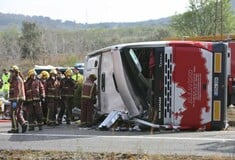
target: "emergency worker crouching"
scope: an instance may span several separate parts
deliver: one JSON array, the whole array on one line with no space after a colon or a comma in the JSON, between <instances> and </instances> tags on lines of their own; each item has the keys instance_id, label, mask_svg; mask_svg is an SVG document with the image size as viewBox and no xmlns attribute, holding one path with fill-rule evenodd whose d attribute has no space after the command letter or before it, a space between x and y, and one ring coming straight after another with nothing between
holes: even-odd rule
<instances>
[{"instance_id":1,"label":"emergency worker crouching","mask_svg":"<svg viewBox=\"0 0 235 160\"><path fill-rule=\"evenodd\" d=\"M45 90L46 79L47 80L48 79L50 75L49 74L47 71L42 71L39 75L40 80L42 83L44 87ZM47 105L45 100L40 102L42 103L41 104L43 116L43 123L46 124L47 118Z\"/></svg>"},{"instance_id":2,"label":"emergency worker crouching","mask_svg":"<svg viewBox=\"0 0 235 160\"><path fill-rule=\"evenodd\" d=\"M25 94L23 77L21 75L18 66L14 65L15 66L12 66L10 70L11 72L10 84L9 99L11 103L11 120L12 126L11 130L8 131L8 133L19 133L18 123L21 125L22 129L22 133L26 132L27 128L28 125L23 116L22 112L23 102L25 99Z\"/></svg>"},{"instance_id":3,"label":"emergency worker crouching","mask_svg":"<svg viewBox=\"0 0 235 160\"><path fill-rule=\"evenodd\" d=\"M92 125L93 121L93 115L94 105L96 102L96 85L95 81L97 78L95 74L90 74L88 78L85 81L82 88L81 105L81 126L85 126L90 127Z\"/></svg>"},{"instance_id":4,"label":"emergency worker crouching","mask_svg":"<svg viewBox=\"0 0 235 160\"><path fill-rule=\"evenodd\" d=\"M32 69L28 71L28 77L25 83L26 100L27 104L27 109L29 125L29 131L33 131L35 126L38 125L40 131L41 129L42 131L43 119L43 114L41 105L41 101L45 101L45 89L41 81L36 77L37 75L34 69Z\"/></svg>"},{"instance_id":5,"label":"emergency worker crouching","mask_svg":"<svg viewBox=\"0 0 235 160\"><path fill-rule=\"evenodd\" d=\"M57 108L60 97L60 82L57 78L57 71L54 69L53 68L50 72L50 77L46 80L45 84L46 98L47 107L48 111L47 118L47 125L52 126L53 126L57 125L56 120Z\"/></svg>"},{"instance_id":6,"label":"emergency worker crouching","mask_svg":"<svg viewBox=\"0 0 235 160\"><path fill-rule=\"evenodd\" d=\"M71 124L70 123L72 116L73 102L74 92L76 85L76 84L75 80L72 79L73 71L71 69L67 69L65 72L65 79L64 77L61 81L60 91L61 89L61 95L62 101L64 105L64 108L61 108L60 112L58 116L58 123L62 124L62 119L64 112L65 109L66 113L66 123L69 124Z\"/></svg>"}]
</instances>

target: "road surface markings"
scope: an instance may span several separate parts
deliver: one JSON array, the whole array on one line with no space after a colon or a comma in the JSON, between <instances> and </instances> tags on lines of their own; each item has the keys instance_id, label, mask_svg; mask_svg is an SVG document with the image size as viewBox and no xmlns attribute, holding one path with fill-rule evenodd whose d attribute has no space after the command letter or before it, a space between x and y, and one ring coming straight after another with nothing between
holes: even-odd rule
<instances>
[{"instance_id":1,"label":"road surface markings","mask_svg":"<svg viewBox=\"0 0 235 160\"><path fill-rule=\"evenodd\" d=\"M125 136L121 135L117 136L111 135L84 135L66 134L39 134L35 133L31 134L30 133L22 134L21 133L17 134L1 133L0 134L2 136L13 136L11 135L18 136L27 136L44 137L66 137L83 138L112 138L119 139L123 138L134 139L143 139L160 140L185 140L202 141L216 141L223 142L228 141L235 142L235 138L224 138L216 137L212 138L204 137L185 137L163 136L143 135L131 136ZM231 132L235 132L235 131L231 131ZM193 136L195 136L194 134Z\"/></svg>"}]
</instances>

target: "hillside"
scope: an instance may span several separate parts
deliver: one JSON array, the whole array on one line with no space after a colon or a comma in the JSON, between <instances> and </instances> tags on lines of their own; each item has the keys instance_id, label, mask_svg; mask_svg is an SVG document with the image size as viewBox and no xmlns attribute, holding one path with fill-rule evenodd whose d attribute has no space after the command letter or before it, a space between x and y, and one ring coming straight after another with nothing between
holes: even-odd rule
<instances>
[{"instance_id":1,"label":"hillside","mask_svg":"<svg viewBox=\"0 0 235 160\"><path fill-rule=\"evenodd\" d=\"M19 28L21 27L23 21L30 21L35 22L39 25L47 28L60 29L74 29L78 27L78 24L74 23L76 22L68 21L63 22L60 20L53 20L48 17L38 16L28 16L16 14L8 14L0 13L0 29L4 29L10 26L15 26Z\"/></svg>"},{"instance_id":2,"label":"hillside","mask_svg":"<svg viewBox=\"0 0 235 160\"><path fill-rule=\"evenodd\" d=\"M108 23L104 23L86 24L76 23L72 21L68 21L54 20L48 17L38 16L28 16L16 14L8 14L0 13L0 30L5 29L12 25L18 27L16 28L21 28L22 22L23 21L28 21L35 22L40 26L47 28L55 29L59 29L74 30L78 28L84 28L82 29L93 28L107 28L126 27L143 26L158 25L165 25L169 23L170 18L168 17L155 20L151 20L139 22L121 23L113 23L115 22Z\"/></svg>"},{"instance_id":3,"label":"hillside","mask_svg":"<svg viewBox=\"0 0 235 160\"><path fill-rule=\"evenodd\" d=\"M169 24L170 20L171 17L167 17L163 18L150 20L138 22L125 22L127 23L120 22L114 23L116 22L99 23L91 24L87 24L77 23L73 21L63 21L58 19L56 20L52 19L48 17L38 16L29 16L17 14L9 14L1 13L0 11L0 30L6 29L10 26L16 26L17 28L21 28L22 22L23 21L28 21L35 22L36 24L45 28L56 29L74 30L78 28L82 29L95 28L109 28L126 27L147 26L159 25L163 26ZM235 0L231 0L232 5L232 9L235 10Z\"/></svg>"}]
</instances>

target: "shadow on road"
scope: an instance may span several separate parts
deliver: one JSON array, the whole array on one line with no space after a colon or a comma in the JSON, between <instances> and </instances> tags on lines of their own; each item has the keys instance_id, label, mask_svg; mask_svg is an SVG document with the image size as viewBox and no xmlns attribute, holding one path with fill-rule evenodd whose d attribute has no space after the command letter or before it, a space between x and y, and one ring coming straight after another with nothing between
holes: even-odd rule
<instances>
[{"instance_id":1,"label":"shadow on road","mask_svg":"<svg viewBox=\"0 0 235 160\"><path fill-rule=\"evenodd\" d=\"M235 157L235 141L226 141L222 142L218 142L204 143L199 144L199 145L204 146L202 150L205 151L217 152L224 153L228 153L230 156Z\"/></svg>"}]
</instances>

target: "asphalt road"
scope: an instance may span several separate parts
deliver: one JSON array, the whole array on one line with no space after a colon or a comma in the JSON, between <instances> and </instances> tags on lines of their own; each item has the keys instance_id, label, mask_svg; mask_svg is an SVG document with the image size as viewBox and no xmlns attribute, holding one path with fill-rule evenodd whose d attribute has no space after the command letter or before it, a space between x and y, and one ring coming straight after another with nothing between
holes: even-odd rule
<instances>
[{"instance_id":1,"label":"asphalt road","mask_svg":"<svg viewBox=\"0 0 235 160\"><path fill-rule=\"evenodd\" d=\"M81 128L74 124L70 125L63 124L63 125L52 127L45 126L43 131L32 131L24 133L14 134L8 134L7 132L10 128L10 122L0 122L0 149L5 149L9 150L16 149L24 150L28 149L35 150L50 150L75 151L79 153L88 152L111 152L134 153L141 154L145 153L150 154L169 154L192 155L214 155L235 157L235 128L231 128L226 131L214 131L190 132L156 131L152 133L145 131L146 132L130 131L100 131L95 129Z\"/></svg>"}]
</instances>

